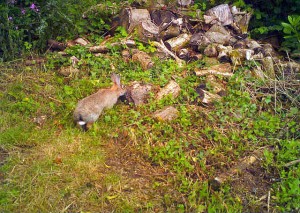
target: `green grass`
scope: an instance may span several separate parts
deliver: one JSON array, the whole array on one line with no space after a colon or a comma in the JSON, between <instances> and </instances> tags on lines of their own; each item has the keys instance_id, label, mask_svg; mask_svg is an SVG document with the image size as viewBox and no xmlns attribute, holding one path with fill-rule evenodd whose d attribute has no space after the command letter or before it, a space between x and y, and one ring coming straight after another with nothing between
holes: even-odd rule
<instances>
[{"instance_id":1,"label":"green grass","mask_svg":"<svg viewBox=\"0 0 300 213\"><path fill-rule=\"evenodd\" d=\"M242 212L250 208L259 211L266 211L267 200L259 201L260 197L271 192L270 210L282 212L299 210L299 165L295 164L288 168L284 168L284 164L299 158L299 110L294 106L283 102L282 108L274 110L275 99L267 95L257 99L253 94L254 90L245 83L250 82L259 86L258 82L248 76L244 70L240 70L231 80L218 79L227 82L228 93L219 103L206 107L200 104L194 89L205 81L205 77L194 77L193 70L197 63L188 65L186 74L175 65L174 61L156 61L155 67L144 72L138 64L132 62L126 63L119 57L117 51L102 57L93 57L79 47L70 51L75 55L80 53L82 75L65 78L58 75L59 60L50 55L47 66L29 68L20 64L12 71L9 64L3 64L0 79L1 97L0 146L10 154L0 169L2 176L0 187L0 212L81 212L115 211L120 212ZM121 74L123 83L128 84L136 80L153 84L156 88L166 85L172 77L179 83L182 90L178 98L167 97L157 102L153 94L145 105L137 107L120 103L103 113L90 131L83 132L75 128L72 119L73 110L78 100L94 92L99 88L110 86L109 72L111 72L111 62L118 68L117 72ZM262 177L261 182L267 182L265 194L256 195L247 191L246 196L236 193L234 184L226 183L218 190L212 188L208 182L219 174L228 170L241 159L262 147L268 147L259 166L253 169L263 168L267 176L278 180L274 182ZM168 122L156 121L152 116L153 112L169 105L175 106L180 114L176 120ZM45 123L39 125L33 122L35 117L46 115ZM201 67L206 61L200 61Z\"/></svg>"}]
</instances>

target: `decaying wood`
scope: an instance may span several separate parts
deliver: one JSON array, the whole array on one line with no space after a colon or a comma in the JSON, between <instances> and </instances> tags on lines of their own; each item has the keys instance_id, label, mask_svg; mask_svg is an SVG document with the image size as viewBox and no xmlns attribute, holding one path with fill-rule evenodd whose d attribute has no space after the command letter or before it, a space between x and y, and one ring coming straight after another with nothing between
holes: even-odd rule
<instances>
[{"instance_id":1,"label":"decaying wood","mask_svg":"<svg viewBox=\"0 0 300 213\"><path fill-rule=\"evenodd\" d=\"M204 18L206 23L215 24L216 21L220 22L223 26L230 25L233 23L233 17L230 9L228 4L221 4L206 11Z\"/></svg>"},{"instance_id":2,"label":"decaying wood","mask_svg":"<svg viewBox=\"0 0 300 213\"><path fill-rule=\"evenodd\" d=\"M154 113L153 117L161 121L170 121L177 118L179 115L179 113L177 109L172 106L168 106L161 110L159 110L155 112Z\"/></svg>"},{"instance_id":3,"label":"decaying wood","mask_svg":"<svg viewBox=\"0 0 300 213\"><path fill-rule=\"evenodd\" d=\"M136 106L146 103L152 88L152 85L148 84L142 84L138 82L133 82L133 84L127 88L126 97L126 98L128 101L129 102L133 102L135 105Z\"/></svg>"},{"instance_id":4,"label":"decaying wood","mask_svg":"<svg viewBox=\"0 0 300 213\"><path fill-rule=\"evenodd\" d=\"M215 44L211 44L207 46L204 50L204 54L209 57L216 57L218 56L217 45Z\"/></svg>"},{"instance_id":5,"label":"decaying wood","mask_svg":"<svg viewBox=\"0 0 300 213\"><path fill-rule=\"evenodd\" d=\"M142 21L141 21L139 25L138 26L138 32L139 38L143 41L147 42L149 40L157 40L157 39L159 35L159 27L153 23L150 19Z\"/></svg>"},{"instance_id":6,"label":"decaying wood","mask_svg":"<svg viewBox=\"0 0 300 213\"><path fill-rule=\"evenodd\" d=\"M62 51L66 49L66 44L50 39L49 39L47 43L48 43L48 48L54 50L58 50Z\"/></svg>"},{"instance_id":7,"label":"decaying wood","mask_svg":"<svg viewBox=\"0 0 300 213\"><path fill-rule=\"evenodd\" d=\"M263 150L262 149L254 152L252 155L244 157L239 163L230 169L230 170L220 174L212 180L211 179L211 184L212 184L216 187L218 187L225 182L228 181L233 178L237 178L238 175L246 170L247 168L248 167L258 160L259 160L262 158L263 154Z\"/></svg>"},{"instance_id":8,"label":"decaying wood","mask_svg":"<svg viewBox=\"0 0 300 213\"><path fill-rule=\"evenodd\" d=\"M157 100L159 100L163 98L163 97L171 94L173 98L176 98L179 94L181 90L180 86L173 80L171 80L167 85L158 92L156 96Z\"/></svg>"},{"instance_id":9,"label":"decaying wood","mask_svg":"<svg viewBox=\"0 0 300 213\"><path fill-rule=\"evenodd\" d=\"M180 34L180 27L178 25L172 24L168 26L166 30L161 30L160 28L160 32L159 37L163 39L164 40L179 36Z\"/></svg>"},{"instance_id":10,"label":"decaying wood","mask_svg":"<svg viewBox=\"0 0 300 213\"><path fill-rule=\"evenodd\" d=\"M150 56L146 53L142 51L135 51L137 52L132 55L132 60L135 61L139 62L140 63L143 70L146 70L151 68L152 66L153 68L154 63L151 58L151 56Z\"/></svg>"},{"instance_id":11,"label":"decaying wood","mask_svg":"<svg viewBox=\"0 0 300 213\"><path fill-rule=\"evenodd\" d=\"M190 40L190 45L193 47L197 47L197 48L200 52L207 46L212 42L205 36L203 32L201 32L193 34Z\"/></svg>"},{"instance_id":12,"label":"decaying wood","mask_svg":"<svg viewBox=\"0 0 300 213\"><path fill-rule=\"evenodd\" d=\"M164 30L171 24L173 20L177 18L175 14L172 12L168 10L160 10L156 9L158 10L152 10L150 13L151 18L156 25L159 26L161 31Z\"/></svg>"},{"instance_id":13,"label":"decaying wood","mask_svg":"<svg viewBox=\"0 0 300 213\"><path fill-rule=\"evenodd\" d=\"M74 40L75 43L81 45L81 46L85 46L89 44L89 41L85 40L87 39L82 38L78 38Z\"/></svg>"},{"instance_id":14,"label":"decaying wood","mask_svg":"<svg viewBox=\"0 0 300 213\"><path fill-rule=\"evenodd\" d=\"M196 91L199 95L199 99L200 99L202 103L207 104L212 104L212 103L221 99L221 96L216 94L211 93L201 88L196 88Z\"/></svg>"},{"instance_id":15,"label":"decaying wood","mask_svg":"<svg viewBox=\"0 0 300 213\"><path fill-rule=\"evenodd\" d=\"M125 7L121 12L119 17L122 17L120 18L121 26L122 26L130 33L132 32L135 27L136 27L142 22L147 20L151 20L149 11L146 9L134 9L130 7Z\"/></svg>"},{"instance_id":16,"label":"decaying wood","mask_svg":"<svg viewBox=\"0 0 300 213\"><path fill-rule=\"evenodd\" d=\"M230 41L231 42L234 42L234 39L226 29L221 25L215 24L204 34L212 43L215 43L224 45L228 45Z\"/></svg>"},{"instance_id":17,"label":"decaying wood","mask_svg":"<svg viewBox=\"0 0 300 213\"><path fill-rule=\"evenodd\" d=\"M177 37L172 38L166 41L165 42L166 47L169 47L167 48L173 51L177 51L179 50L188 44L192 35L185 33L182 34Z\"/></svg>"},{"instance_id":18,"label":"decaying wood","mask_svg":"<svg viewBox=\"0 0 300 213\"><path fill-rule=\"evenodd\" d=\"M232 48L233 47L229 46L218 45L217 47L218 53L218 57L217 57L220 62L231 62L230 53L232 52Z\"/></svg>"},{"instance_id":19,"label":"decaying wood","mask_svg":"<svg viewBox=\"0 0 300 213\"><path fill-rule=\"evenodd\" d=\"M233 75L232 70L232 65L231 67L230 63L224 63L226 64L221 64L212 66L206 69L195 69L195 72L196 76L202 76L210 74L213 75L221 75L225 77L231 77Z\"/></svg>"},{"instance_id":20,"label":"decaying wood","mask_svg":"<svg viewBox=\"0 0 300 213\"><path fill-rule=\"evenodd\" d=\"M186 7L192 4L194 2L191 0L177 0L177 3L179 6Z\"/></svg>"},{"instance_id":21,"label":"decaying wood","mask_svg":"<svg viewBox=\"0 0 300 213\"><path fill-rule=\"evenodd\" d=\"M231 60L234 65L241 65L244 60L251 60L253 59L254 51L250 49L237 49L233 50L229 53L230 57Z\"/></svg>"},{"instance_id":22,"label":"decaying wood","mask_svg":"<svg viewBox=\"0 0 300 213\"><path fill-rule=\"evenodd\" d=\"M177 63L179 66L183 66L184 65L184 61L177 57L174 53L169 50L168 49L161 40L160 44L159 42L153 41L153 45L159 48L165 53L168 55L169 55L174 58Z\"/></svg>"},{"instance_id":23,"label":"decaying wood","mask_svg":"<svg viewBox=\"0 0 300 213\"><path fill-rule=\"evenodd\" d=\"M248 30L248 26L251 18L252 17L252 13L250 12L248 13L246 13L242 15L243 14L235 14L234 17L234 21L232 25L237 32L242 34L246 34Z\"/></svg>"},{"instance_id":24,"label":"decaying wood","mask_svg":"<svg viewBox=\"0 0 300 213\"><path fill-rule=\"evenodd\" d=\"M107 53L110 49L108 45L104 44L97 46L93 46L89 48L89 51L93 53ZM109 44L111 47L118 46L122 46L124 45L128 47L133 47L137 44L135 44L135 41L131 40L123 40L125 41L116 42Z\"/></svg>"}]
</instances>

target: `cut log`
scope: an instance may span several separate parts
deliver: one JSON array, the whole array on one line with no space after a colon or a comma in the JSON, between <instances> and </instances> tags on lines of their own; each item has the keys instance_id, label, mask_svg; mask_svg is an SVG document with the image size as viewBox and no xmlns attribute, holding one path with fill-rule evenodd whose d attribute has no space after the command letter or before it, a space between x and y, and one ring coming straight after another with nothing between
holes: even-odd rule
<instances>
[{"instance_id":1,"label":"cut log","mask_svg":"<svg viewBox=\"0 0 300 213\"><path fill-rule=\"evenodd\" d=\"M164 40L179 36L180 34L180 27L178 25L172 24L171 25L170 24L166 30L161 30L160 28L160 32L159 37Z\"/></svg>"},{"instance_id":2,"label":"cut log","mask_svg":"<svg viewBox=\"0 0 300 213\"><path fill-rule=\"evenodd\" d=\"M200 51L203 51L205 47L207 47L211 42L204 34L203 32L201 32L193 34L190 40L190 45L193 47L198 47L196 48Z\"/></svg>"},{"instance_id":3,"label":"cut log","mask_svg":"<svg viewBox=\"0 0 300 213\"><path fill-rule=\"evenodd\" d=\"M138 32L139 38L143 41L147 42L149 40L157 40L157 39L159 35L159 27L153 23L149 18L148 20L141 21L140 24L138 26Z\"/></svg>"},{"instance_id":4,"label":"cut log","mask_svg":"<svg viewBox=\"0 0 300 213\"><path fill-rule=\"evenodd\" d=\"M107 44L103 44L98 46L93 46L89 48L89 51L93 53L107 53L110 49ZM118 46L122 46L124 45L128 47L134 47L135 45L135 41L131 40L124 40L126 41L122 41L109 44L111 47Z\"/></svg>"},{"instance_id":5,"label":"cut log","mask_svg":"<svg viewBox=\"0 0 300 213\"><path fill-rule=\"evenodd\" d=\"M221 63L226 62L231 62L230 55L231 51L232 53L232 48L233 47L229 46L218 45L217 48L219 54L218 55L218 59Z\"/></svg>"},{"instance_id":6,"label":"cut log","mask_svg":"<svg viewBox=\"0 0 300 213\"><path fill-rule=\"evenodd\" d=\"M175 14L172 12L168 10L154 10L150 12L151 20L158 26L159 26L161 30L163 30L167 28L172 22L173 20L177 18Z\"/></svg>"},{"instance_id":7,"label":"cut log","mask_svg":"<svg viewBox=\"0 0 300 213\"><path fill-rule=\"evenodd\" d=\"M245 43L246 43L247 48L252 49L250 50L254 50L255 53L257 53L261 51L262 50L262 46L256 41L252 39L246 39Z\"/></svg>"},{"instance_id":8,"label":"cut log","mask_svg":"<svg viewBox=\"0 0 300 213\"><path fill-rule=\"evenodd\" d=\"M232 26L238 33L242 34L246 34L248 32L248 28L250 20L252 16L252 13L250 12L243 15L239 14L237 14L233 16L234 22L232 25Z\"/></svg>"},{"instance_id":9,"label":"cut log","mask_svg":"<svg viewBox=\"0 0 300 213\"><path fill-rule=\"evenodd\" d=\"M210 104L209 105L216 101L220 100L221 98L222 97L216 94L211 93L203 89L198 87L197 89L196 87L196 91L199 95L199 97L202 103L206 104Z\"/></svg>"},{"instance_id":10,"label":"cut log","mask_svg":"<svg viewBox=\"0 0 300 213\"><path fill-rule=\"evenodd\" d=\"M138 51L132 55L132 60L135 61L136 61L140 63L143 70L146 70L151 68L152 66L153 68L154 63L151 58L148 54L142 51Z\"/></svg>"},{"instance_id":11,"label":"cut log","mask_svg":"<svg viewBox=\"0 0 300 213\"><path fill-rule=\"evenodd\" d=\"M157 100L161 100L164 97L171 94L173 98L176 98L180 93L181 89L179 85L180 84L178 84L173 80L171 80L167 85L158 92L156 96Z\"/></svg>"},{"instance_id":12,"label":"cut log","mask_svg":"<svg viewBox=\"0 0 300 213\"><path fill-rule=\"evenodd\" d=\"M74 40L75 43L81 45L81 46L85 46L89 44L89 41L85 40L87 39L80 38L78 38Z\"/></svg>"},{"instance_id":13,"label":"cut log","mask_svg":"<svg viewBox=\"0 0 300 213\"><path fill-rule=\"evenodd\" d=\"M220 22L223 26L230 25L233 23L233 17L230 9L228 5L229 4L221 4L206 11L204 19L205 19L205 23L215 24L215 20L216 21Z\"/></svg>"},{"instance_id":14,"label":"cut log","mask_svg":"<svg viewBox=\"0 0 300 213\"><path fill-rule=\"evenodd\" d=\"M191 0L177 0L177 4L182 7L186 7L192 4L194 2Z\"/></svg>"},{"instance_id":15,"label":"cut log","mask_svg":"<svg viewBox=\"0 0 300 213\"><path fill-rule=\"evenodd\" d=\"M211 74L212 75L221 75L225 77L231 77L233 75L232 70L232 65L231 67L230 63L224 63L226 64L221 64L212 66L206 69L196 69L195 72L196 76L202 76Z\"/></svg>"},{"instance_id":16,"label":"cut log","mask_svg":"<svg viewBox=\"0 0 300 213\"><path fill-rule=\"evenodd\" d=\"M192 35L184 33L184 34L179 35L178 37L172 38L166 41L165 43L166 47L169 47L167 48L173 51L177 51L179 50L188 44Z\"/></svg>"},{"instance_id":17,"label":"cut log","mask_svg":"<svg viewBox=\"0 0 300 213\"><path fill-rule=\"evenodd\" d=\"M119 16L120 18L121 26L122 26L130 33L132 32L134 28L138 26L142 22L147 20L151 20L149 11L146 9L134 9L130 7L125 7L121 12Z\"/></svg>"},{"instance_id":18,"label":"cut log","mask_svg":"<svg viewBox=\"0 0 300 213\"><path fill-rule=\"evenodd\" d=\"M214 24L204 35L213 43L221 44L223 45L227 45L231 42L232 42L233 37L230 34L222 25Z\"/></svg>"},{"instance_id":19,"label":"cut log","mask_svg":"<svg viewBox=\"0 0 300 213\"><path fill-rule=\"evenodd\" d=\"M145 85L138 82L133 82L133 84L127 88L126 97L127 101L129 102L133 102L135 105L136 106L146 103L152 88L152 85L149 84L145 84Z\"/></svg>"},{"instance_id":20,"label":"cut log","mask_svg":"<svg viewBox=\"0 0 300 213\"><path fill-rule=\"evenodd\" d=\"M179 115L179 113L177 109L172 106L168 106L161 110L159 110L153 113L155 114L152 116L158 120L163 121L170 121L176 119Z\"/></svg>"}]
</instances>

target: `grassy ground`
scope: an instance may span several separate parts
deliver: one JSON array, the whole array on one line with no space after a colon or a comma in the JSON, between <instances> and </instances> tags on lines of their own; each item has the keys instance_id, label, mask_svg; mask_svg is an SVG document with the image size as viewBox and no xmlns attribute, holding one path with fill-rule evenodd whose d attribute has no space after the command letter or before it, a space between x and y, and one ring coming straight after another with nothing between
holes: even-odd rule
<instances>
[{"instance_id":1,"label":"grassy ground","mask_svg":"<svg viewBox=\"0 0 300 213\"><path fill-rule=\"evenodd\" d=\"M58 69L70 62L55 55L49 55L47 65L25 66L22 62L1 64L0 83L1 95L0 110L0 161L0 208L1 212L204 212L290 212L299 210L299 165L295 164L286 168L284 164L299 158L299 112L296 106L288 100L278 99L272 95L271 86L267 92L259 89L267 87L252 78L247 67L237 70L235 75L231 80L219 78L219 81L227 86L227 93L221 101L211 106L203 106L199 102L195 88L205 81L205 77L196 77L193 73L193 67L210 64L206 61L195 62L180 70L172 61L156 61L154 68L143 72L138 64L131 62L127 63L120 58L118 50L113 50L111 54L95 57L78 47L73 53L81 60L81 75L65 77L58 74ZM83 132L76 128L72 121L72 114L77 101L101 88L110 86L111 63L121 75L125 85L135 80L153 84L158 88L165 85L172 78L178 82L182 90L178 98L167 97L160 101L156 101L153 94L146 105L138 107L120 102L112 109L104 112L89 132ZM262 154L257 162L236 174L231 181L216 189L210 185L210 180L237 165L245 157L251 155L260 149ZM152 116L153 112L170 104L178 109L180 116L176 120L168 122L155 121Z\"/></svg>"}]
</instances>

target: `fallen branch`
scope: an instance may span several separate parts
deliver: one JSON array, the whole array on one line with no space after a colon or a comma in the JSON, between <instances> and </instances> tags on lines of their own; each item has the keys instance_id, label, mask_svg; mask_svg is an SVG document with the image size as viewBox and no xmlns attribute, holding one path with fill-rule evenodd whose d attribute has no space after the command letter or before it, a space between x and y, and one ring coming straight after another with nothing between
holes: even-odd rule
<instances>
[{"instance_id":1,"label":"fallen branch","mask_svg":"<svg viewBox=\"0 0 300 213\"><path fill-rule=\"evenodd\" d=\"M298 160L295 160L285 164L284 167L289 167L300 162L300 159L296 159Z\"/></svg>"},{"instance_id":2,"label":"fallen branch","mask_svg":"<svg viewBox=\"0 0 300 213\"><path fill-rule=\"evenodd\" d=\"M233 73L225 73L213 70L198 70L196 71L195 72L196 76L202 76L210 74L215 75L221 75L225 77L229 77L233 76Z\"/></svg>"},{"instance_id":3,"label":"fallen branch","mask_svg":"<svg viewBox=\"0 0 300 213\"><path fill-rule=\"evenodd\" d=\"M160 43L155 41L152 42L153 45L159 48L165 53L169 55L174 58L178 65L181 67L185 64L185 62L176 56L174 53L167 49L167 48L164 44L162 40L161 39Z\"/></svg>"},{"instance_id":4,"label":"fallen branch","mask_svg":"<svg viewBox=\"0 0 300 213\"><path fill-rule=\"evenodd\" d=\"M112 43L109 45L104 44L97 46L93 46L89 48L89 51L93 53L107 53L110 49L110 47L113 47L125 45L129 47L132 47L136 45L135 41L131 40L127 40L123 41Z\"/></svg>"},{"instance_id":5,"label":"fallen branch","mask_svg":"<svg viewBox=\"0 0 300 213\"><path fill-rule=\"evenodd\" d=\"M202 70L196 69L195 72L196 76L202 76L210 74L215 75L221 75L226 77L230 77L233 76L233 73L231 72L232 68L229 62L224 64L216 65L212 66L208 69L200 69Z\"/></svg>"}]
</instances>

